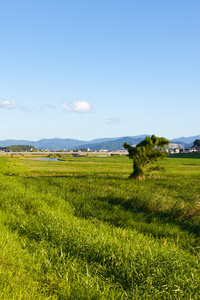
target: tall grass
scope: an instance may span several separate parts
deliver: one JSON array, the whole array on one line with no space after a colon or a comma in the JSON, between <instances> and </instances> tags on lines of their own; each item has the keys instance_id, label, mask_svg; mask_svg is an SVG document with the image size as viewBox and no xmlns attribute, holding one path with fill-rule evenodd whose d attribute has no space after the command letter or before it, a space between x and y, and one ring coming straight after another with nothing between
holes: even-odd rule
<instances>
[{"instance_id":1,"label":"tall grass","mask_svg":"<svg viewBox=\"0 0 200 300\"><path fill-rule=\"evenodd\" d=\"M130 162L126 157L112 158L71 158L63 162L51 162L24 160L17 158L0 158L0 299L200 299L199 251L200 247L200 212L199 201L200 193L199 176L200 160L191 159L168 159L160 163L167 172L157 171L147 174L146 180L138 182L127 179L132 167Z\"/></svg>"}]
</instances>

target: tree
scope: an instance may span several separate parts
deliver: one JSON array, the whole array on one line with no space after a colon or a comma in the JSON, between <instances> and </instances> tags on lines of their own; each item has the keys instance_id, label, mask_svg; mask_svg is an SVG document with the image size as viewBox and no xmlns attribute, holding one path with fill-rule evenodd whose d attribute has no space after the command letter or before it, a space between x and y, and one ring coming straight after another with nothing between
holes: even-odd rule
<instances>
[{"instance_id":1,"label":"tree","mask_svg":"<svg viewBox=\"0 0 200 300\"><path fill-rule=\"evenodd\" d=\"M2 150L6 152L37 152L37 150L34 146L26 145L11 145L13 146L1 147L0 146L0 150Z\"/></svg>"},{"instance_id":2,"label":"tree","mask_svg":"<svg viewBox=\"0 0 200 300\"><path fill-rule=\"evenodd\" d=\"M134 147L130 146L128 143L123 143L123 147L128 150L128 155L130 159L133 159L133 171L130 177L136 179L141 179L144 173L144 170L147 165L151 164L160 159L162 159L168 155L166 151L166 147L169 143L169 141L163 137L156 137L154 134L150 137L146 136L146 138Z\"/></svg>"},{"instance_id":3,"label":"tree","mask_svg":"<svg viewBox=\"0 0 200 300\"><path fill-rule=\"evenodd\" d=\"M195 145L200 146L200 139L196 139L194 142L193 148Z\"/></svg>"}]
</instances>

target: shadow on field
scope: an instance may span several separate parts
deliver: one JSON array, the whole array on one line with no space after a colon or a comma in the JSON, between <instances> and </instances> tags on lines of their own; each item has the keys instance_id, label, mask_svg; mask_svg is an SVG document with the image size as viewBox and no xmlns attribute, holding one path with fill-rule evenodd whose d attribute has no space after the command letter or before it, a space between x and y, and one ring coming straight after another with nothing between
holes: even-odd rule
<instances>
[{"instance_id":1,"label":"shadow on field","mask_svg":"<svg viewBox=\"0 0 200 300\"><path fill-rule=\"evenodd\" d=\"M59 174L37 174L25 175L21 175L21 177L30 178L66 178L82 179L86 180L89 179L93 179L91 180L96 181L99 179L110 179L123 181L126 180L130 180L128 179L126 174L123 178L122 175L119 175L119 177L116 177L116 174L112 175L104 174L100 174L100 176L98 172L98 174L85 174L80 175L74 174L67 175ZM12 176L17 176L19 175L13 174L5 174L3 175ZM93 176L95 175L95 177Z\"/></svg>"},{"instance_id":2,"label":"shadow on field","mask_svg":"<svg viewBox=\"0 0 200 300\"><path fill-rule=\"evenodd\" d=\"M200 226L199 222L194 222L196 221L191 219L196 216L198 213L198 211L196 215L186 216L182 210L174 208L170 211L168 212L156 211L155 207L151 208L148 204L142 202L138 197L135 197L127 201L122 198L109 198L109 202L106 198L100 200L103 201L108 201L109 204L114 206L118 206L125 211L128 211L136 215L136 216L142 214L144 218L144 221L147 223L155 222L156 219L164 224L166 224L167 223L177 225L182 229L194 234L198 239L200 236Z\"/></svg>"}]
</instances>

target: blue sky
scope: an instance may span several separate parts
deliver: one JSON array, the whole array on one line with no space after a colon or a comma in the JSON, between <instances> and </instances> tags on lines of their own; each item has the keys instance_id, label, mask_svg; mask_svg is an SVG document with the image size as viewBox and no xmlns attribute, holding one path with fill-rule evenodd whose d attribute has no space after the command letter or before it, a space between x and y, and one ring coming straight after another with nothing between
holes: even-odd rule
<instances>
[{"instance_id":1,"label":"blue sky","mask_svg":"<svg viewBox=\"0 0 200 300\"><path fill-rule=\"evenodd\" d=\"M153 134L171 139L182 136L200 135L200 0L100 0L7 0L0 2L0 44L1 48L0 63L0 140L11 139L21 139L38 140L44 138L71 138L83 140L105 137L133 136L143 134Z\"/></svg>"}]
</instances>

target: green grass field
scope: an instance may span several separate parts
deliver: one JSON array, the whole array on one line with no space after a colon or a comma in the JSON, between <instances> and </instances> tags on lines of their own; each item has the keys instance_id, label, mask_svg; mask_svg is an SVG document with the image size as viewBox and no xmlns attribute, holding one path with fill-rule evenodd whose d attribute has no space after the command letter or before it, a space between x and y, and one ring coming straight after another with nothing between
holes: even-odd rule
<instances>
[{"instance_id":1,"label":"green grass field","mask_svg":"<svg viewBox=\"0 0 200 300\"><path fill-rule=\"evenodd\" d=\"M158 164L166 170L146 173L145 180L137 181L127 179L132 170L132 161L125 157L110 157L104 158L92 157L68 158L64 161L43 161L27 159L20 157L0 157L0 299L102 299L200 299L200 158L168 158Z\"/></svg>"}]
</instances>

